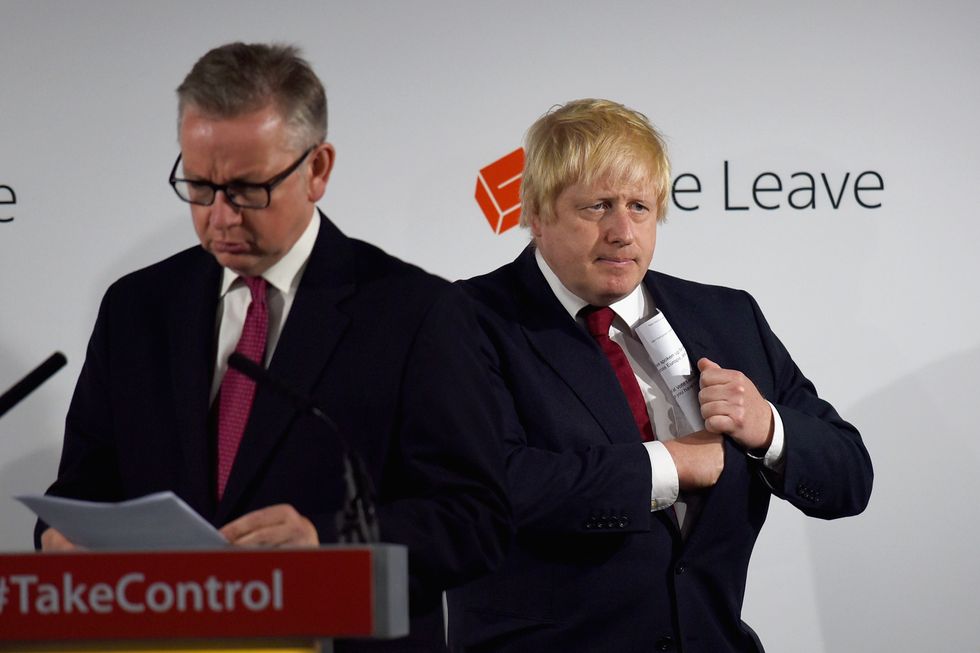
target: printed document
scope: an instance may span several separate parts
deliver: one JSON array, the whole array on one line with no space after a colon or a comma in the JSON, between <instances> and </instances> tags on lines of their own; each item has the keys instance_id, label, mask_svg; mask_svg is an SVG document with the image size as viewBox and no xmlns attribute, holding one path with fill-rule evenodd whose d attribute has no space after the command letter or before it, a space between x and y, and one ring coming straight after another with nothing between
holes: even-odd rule
<instances>
[{"instance_id":1,"label":"printed document","mask_svg":"<svg viewBox=\"0 0 980 653\"><path fill-rule=\"evenodd\" d=\"M165 491L118 503L101 503L41 495L23 495L15 498L34 512L43 521L59 531L70 541L79 546L92 550L108 550L211 549L229 546L228 542L214 527L171 491Z\"/></svg>"},{"instance_id":2,"label":"printed document","mask_svg":"<svg viewBox=\"0 0 980 653\"><path fill-rule=\"evenodd\" d=\"M685 348L662 313L658 311L651 319L635 328L635 332L670 391L677 405L694 431L702 430L704 426L698 399L699 384L698 375L694 373Z\"/></svg>"}]
</instances>

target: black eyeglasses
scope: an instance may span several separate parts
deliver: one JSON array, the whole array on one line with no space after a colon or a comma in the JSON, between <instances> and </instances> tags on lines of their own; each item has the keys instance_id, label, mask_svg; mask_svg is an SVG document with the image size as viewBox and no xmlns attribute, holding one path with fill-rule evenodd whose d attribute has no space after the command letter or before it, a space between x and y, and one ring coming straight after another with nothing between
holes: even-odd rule
<instances>
[{"instance_id":1,"label":"black eyeglasses","mask_svg":"<svg viewBox=\"0 0 980 653\"><path fill-rule=\"evenodd\" d=\"M227 184L216 184L209 181L176 178L176 173L182 157L182 153L177 157L168 181L180 199L189 203L205 206L212 206L218 191L223 192L229 203L239 208L248 209L264 209L270 205L272 190L280 184L293 173L317 146L313 145L309 148L288 168L263 183L232 182Z\"/></svg>"}]
</instances>

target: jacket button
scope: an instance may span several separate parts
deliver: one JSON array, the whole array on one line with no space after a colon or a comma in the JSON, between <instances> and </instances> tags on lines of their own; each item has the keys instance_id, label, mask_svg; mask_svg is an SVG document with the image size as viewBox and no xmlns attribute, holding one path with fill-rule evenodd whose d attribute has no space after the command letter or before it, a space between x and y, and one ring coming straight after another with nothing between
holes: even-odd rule
<instances>
[{"instance_id":1,"label":"jacket button","mask_svg":"<svg viewBox=\"0 0 980 653\"><path fill-rule=\"evenodd\" d=\"M675 572L677 575L681 575L685 573L686 573L687 569L686 564L682 562L678 564L675 568Z\"/></svg>"},{"instance_id":2,"label":"jacket button","mask_svg":"<svg viewBox=\"0 0 980 653\"><path fill-rule=\"evenodd\" d=\"M655 645L657 651L669 651L674 650L674 645L673 638L669 636L665 636L657 641Z\"/></svg>"},{"instance_id":3,"label":"jacket button","mask_svg":"<svg viewBox=\"0 0 980 653\"><path fill-rule=\"evenodd\" d=\"M800 482L797 487L797 492L799 496L811 502L819 502L821 494L820 490L812 487L803 482Z\"/></svg>"}]
</instances>

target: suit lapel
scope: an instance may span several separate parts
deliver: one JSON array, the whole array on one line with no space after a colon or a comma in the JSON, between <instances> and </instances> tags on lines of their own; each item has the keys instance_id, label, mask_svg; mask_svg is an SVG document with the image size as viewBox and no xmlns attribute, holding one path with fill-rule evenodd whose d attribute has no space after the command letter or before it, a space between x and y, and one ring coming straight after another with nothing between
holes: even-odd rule
<instances>
[{"instance_id":1,"label":"suit lapel","mask_svg":"<svg viewBox=\"0 0 980 653\"><path fill-rule=\"evenodd\" d=\"M270 374L305 396L311 395L333 352L351 320L339 308L340 303L355 291L354 258L350 241L322 213L320 229L298 290L269 367ZM258 388L249 420L218 511L219 521L227 518L280 439L285 435L297 411L266 388Z\"/></svg>"},{"instance_id":2,"label":"suit lapel","mask_svg":"<svg viewBox=\"0 0 980 653\"><path fill-rule=\"evenodd\" d=\"M692 370L697 371L696 362L702 357L712 357L714 349L712 345L713 340L704 326L704 320L699 319L697 307L692 305L673 287L671 278L648 270L643 283L653 298L656 306L665 317L684 347L691 362Z\"/></svg>"},{"instance_id":3,"label":"suit lapel","mask_svg":"<svg viewBox=\"0 0 980 653\"><path fill-rule=\"evenodd\" d=\"M180 290L173 292L174 305L169 312L169 351L167 355L170 364L177 429L176 437L180 445L183 464L179 466L175 490L191 507L204 516L213 515L215 502L213 485L214 473L210 449L212 437L209 428L209 396L213 367L216 313L221 274L221 269L209 254L200 249L184 279L173 281Z\"/></svg>"},{"instance_id":4,"label":"suit lapel","mask_svg":"<svg viewBox=\"0 0 980 653\"><path fill-rule=\"evenodd\" d=\"M522 328L532 348L557 374L593 416L611 443L633 443L641 441L641 437L624 394L609 363L595 342L582 326L569 316L548 285L537 265L532 247L528 247L517 260L518 274L523 285L520 311L526 316Z\"/></svg>"}]
</instances>

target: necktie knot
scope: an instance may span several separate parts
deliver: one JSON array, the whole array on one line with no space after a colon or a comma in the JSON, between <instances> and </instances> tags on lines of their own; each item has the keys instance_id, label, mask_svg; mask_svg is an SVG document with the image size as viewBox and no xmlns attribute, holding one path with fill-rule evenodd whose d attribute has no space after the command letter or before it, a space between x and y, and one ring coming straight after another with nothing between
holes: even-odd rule
<instances>
[{"instance_id":1,"label":"necktie knot","mask_svg":"<svg viewBox=\"0 0 980 653\"><path fill-rule=\"evenodd\" d=\"M255 277L242 277L243 281L250 290L252 301L259 304L264 304L266 299L267 282L263 277L259 276Z\"/></svg>"},{"instance_id":2,"label":"necktie knot","mask_svg":"<svg viewBox=\"0 0 980 653\"><path fill-rule=\"evenodd\" d=\"M599 337L608 337L610 327L615 316L614 312L609 306L601 307L588 306L582 312L585 318L587 330L594 338Z\"/></svg>"}]
</instances>

